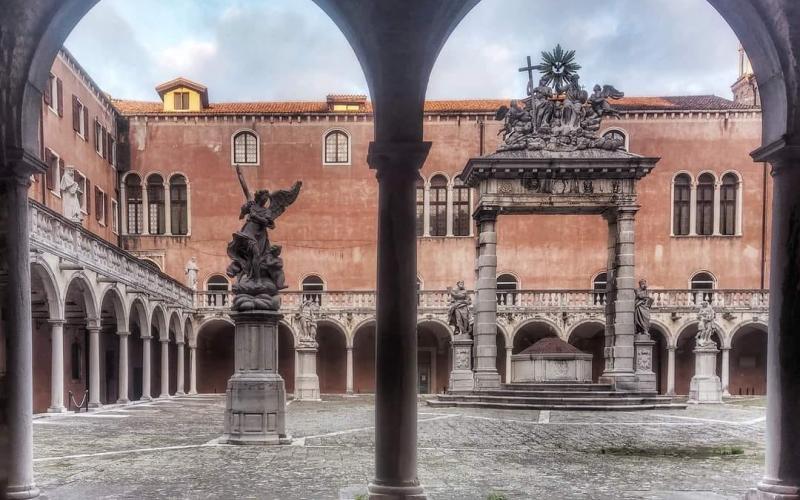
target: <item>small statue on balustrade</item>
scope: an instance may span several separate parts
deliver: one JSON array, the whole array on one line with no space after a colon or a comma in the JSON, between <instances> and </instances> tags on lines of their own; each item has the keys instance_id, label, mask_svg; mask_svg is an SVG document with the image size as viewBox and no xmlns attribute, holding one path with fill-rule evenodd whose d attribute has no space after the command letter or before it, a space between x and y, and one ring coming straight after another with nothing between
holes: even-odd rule
<instances>
[{"instance_id":1,"label":"small statue on balustrade","mask_svg":"<svg viewBox=\"0 0 800 500\"><path fill-rule=\"evenodd\" d=\"M197 277L199 269L197 265L197 261L196 257L192 256L188 262L185 269L186 279L186 286L195 291L197 290Z\"/></svg>"},{"instance_id":2,"label":"small statue on balustrade","mask_svg":"<svg viewBox=\"0 0 800 500\"><path fill-rule=\"evenodd\" d=\"M62 203L64 216L68 219L79 224L84 220L82 209L81 196L85 195L82 190L82 187L75 178L75 170L71 165L66 169L61 179L60 186L60 191L63 202Z\"/></svg>"},{"instance_id":3,"label":"small statue on balustrade","mask_svg":"<svg viewBox=\"0 0 800 500\"><path fill-rule=\"evenodd\" d=\"M306 298L301 305L300 310L295 316L300 326L300 343L315 343L317 334L317 320L319 309L319 305L314 301Z\"/></svg>"},{"instance_id":4,"label":"small statue on balustrade","mask_svg":"<svg viewBox=\"0 0 800 500\"><path fill-rule=\"evenodd\" d=\"M635 333L649 336L649 330L651 322L650 316L650 312L654 299L650 296L646 279L640 279L639 286L635 291L635 308L634 313Z\"/></svg>"},{"instance_id":5,"label":"small statue on balustrade","mask_svg":"<svg viewBox=\"0 0 800 500\"><path fill-rule=\"evenodd\" d=\"M245 196L246 203L242 205L239 218L247 220L241 230L232 234L232 241L228 244L227 253L231 260L226 273L237 280L232 287L234 297L231 309L237 311L266 310L275 312L280 306L279 290L286 288L280 246L270 244L267 229L275 229L275 221L298 197L303 182L297 181L290 190L279 190L271 193L266 190L258 190L252 197L241 171L237 164L236 171Z\"/></svg>"},{"instance_id":6,"label":"small statue on balustrade","mask_svg":"<svg viewBox=\"0 0 800 500\"><path fill-rule=\"evenodd\" d=\"M704 299L701 303L700 309L697 315L699 322L696 344L697 347L704 347L714 345L712 337L715 332L714 322L715 316L715 312L709 302Z\"/></svg>"},{"instance_id":7,"label":"small statue on balustrade","mask_svg":"<svg viewBox=\"0 0 800 500\"><path fill-rule=\"evenodd\" d=\"M463 281L458 281L455 289L448 287L447 290L450 297L450 302L448 314L448 322L453 328L454 332L454 336L465 335L472 335L472 327L471 300L468 292L465 288Z\"/></svg>"}]
</instances>

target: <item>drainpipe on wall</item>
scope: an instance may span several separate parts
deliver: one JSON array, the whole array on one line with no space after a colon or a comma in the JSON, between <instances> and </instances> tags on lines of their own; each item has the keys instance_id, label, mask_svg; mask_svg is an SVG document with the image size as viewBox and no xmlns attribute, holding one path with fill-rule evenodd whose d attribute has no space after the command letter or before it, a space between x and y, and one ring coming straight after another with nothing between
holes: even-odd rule
<instances>
[{"instance_id":1,"label":"drainpipe on wall","mask_svg":"<svg viewBox=\"0 0 800 500\"><path fill-rule=\"evenodd\" d=\"M485 123L484 118L480 118L478 124L479 122L479 156L483 156L485 148Z\"/></svg>"}]
</instances>

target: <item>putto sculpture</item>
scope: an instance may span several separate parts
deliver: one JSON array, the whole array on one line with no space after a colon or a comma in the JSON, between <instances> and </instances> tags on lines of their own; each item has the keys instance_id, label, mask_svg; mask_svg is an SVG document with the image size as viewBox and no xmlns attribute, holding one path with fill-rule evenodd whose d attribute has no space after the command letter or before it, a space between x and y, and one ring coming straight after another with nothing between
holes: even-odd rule
<instances>
[{"instance_id":1,"label":"putto sculpture","mask_svg":"<svg viewBox=\"0 0 800 500\"><path fill-rule=\"evenodd\" d=\"M707 300L703 300L697 315L699 322L696 344L697 347L704 347L714 344L712 337L715 331L714 324L715 312Z\"/></svg>"},{"instance_id":2,"label":"putto sculpture","mask_svg":"<svg viewBox=\"0 0 800 500\"><path fill-rule=\"evenodd\" d=\"M581 86L578 72L582 67L574 62L575 51L565 51L558 44L553 52L542 52L543 62L534 66L528 56L526 67L520 68L521 72L528 72L527 98L520 100L512 100L509 106L501 106L496 113L496 119L505 122L499 133L503 135L503 142L497 151L522 150L542 150L562 152L591 149L616 150L623 148L625 144L618 139L599 137L597 133L605 116L619 117L619 113L611 107L609 99L619 99L625 96L611 85L595 85L591 95ZM533 70L542 72L538 85L534 85Z\"/></svg>"},{"instance_id":3,"label":"putto sculpture","mask_svg":"<svg viewBox=\"0 0 800 500\"><path fill-rule=\"evenodd\" d=\"M465 288L463 281L458 281L455 289L448 287L447 291L450 297L450 302L448 314L448 322L453 328L455 336L464 335L471 335L471 312L470 308L471 302L468 291Z\"/></svg>"},{"instance_id":4,"label":"putto sculpture","mask_svg":"<svg viewBox=\"0 0 800 500\"><path fill-rule=\"evenodd\" d=\"M281 247L270 243L267 229L275 229L275 221L297 198L303 182L297 181L290 190L279 190L271 193L266 190L258 190L252 197L241 171L237 165L236 171L245 196L246 203L242 205L239 218L247 220L241 230L232 234L232 241L228 244L227 255L232 259L226 271L228 275L236 280L232 288L234 296L231 308L234 311L247 311L258 310L277 311L280 307L279 290L286 288L283 267L283 261L280 256Z\"/></svg>"}]
</instances>

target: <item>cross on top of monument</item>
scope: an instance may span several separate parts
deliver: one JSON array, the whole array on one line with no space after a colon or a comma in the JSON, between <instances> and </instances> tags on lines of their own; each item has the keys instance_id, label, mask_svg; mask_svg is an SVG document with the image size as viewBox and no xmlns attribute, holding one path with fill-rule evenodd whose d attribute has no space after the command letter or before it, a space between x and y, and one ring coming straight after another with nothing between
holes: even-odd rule
<instances>
[{"instance_id":1,"label":"cross on top of monument","mask_svg":"<svg viewBox=\"0 0 800 500\"><path fill-rule=\"evenodd\" d=\"M534 69L538 69L537 66L532 65L531 58L530 56L527 56L527 66L519 68L519 72L527 72L528 74L529 83L533 83L533 71Z\"/></svg>"}]
</instances>

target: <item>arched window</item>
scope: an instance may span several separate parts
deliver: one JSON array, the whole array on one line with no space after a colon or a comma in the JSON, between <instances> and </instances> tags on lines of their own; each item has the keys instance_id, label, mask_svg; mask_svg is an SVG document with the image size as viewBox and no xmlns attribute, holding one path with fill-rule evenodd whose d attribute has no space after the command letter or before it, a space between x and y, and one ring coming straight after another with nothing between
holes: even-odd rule
<instances>
[{"instance_id":1,"label":"arched window","mask_svg":"<svg viewBox=\"0 0 800 500\"><path fill-rule=\"evenodd\" d=\"M319 276L313 275L309 275L303 279L301 286L303 293L303 300L310 300L321 306L322 293L324 290L324 281Z\"/></svg>"},{"instance_id":2,"label":"arched window","mask_svg":"<svg viewBox=\"0 0 800 500\"><path fill-rule=\"evenodd\" d=\"M254 165L259 163L259 150L258 139L255 133L248 131L242 131L235 134L233 138L233 163L243 165Z\"/></svg>"},{"instance_id":3,"label":"arched window","mask_svg":"<svg viewBox=\"0 0 800 500\"><path fill-rule=\"evenodd\" d=\"M424 182L422 178L418 177L416 185L416 235L419 237L424 235Z\"/></svg>"},{"instance_id":4,"label":"arched window","mask_svg":"<svg viewBox=\"0 0 800 500\"><path fill-rule=\"evenodd\" d=\"M694 303L699 304L703 299L711 304L713 297L713 293L712 291L716 285L714 277L709 272L700 272L691 277L691 289Z\"/></svg>"},{"instance_id":5,"label":"arched window","mask_svg":"<svg viewBox=\"0 0 800 500\"><path fill-rule=\"evenodd\" d=\"M607 285L607 273L603 272L598 274L593 280L592 286L593 290L593 301L595 305L604 305L606 301Z\"/></svg>"},{"instance_id":6,"label":"arched window","mask_svg":"<svg viewBox=\"0 0 800 500\"><path fill-rule=\"evenodd\" d=\"M188 209L187 186L186 179L183 175L177 174L171 177L170 182L170 199L171 233L174 235L188 235Z\"/></svg>"},{"instance_id":7,"label":"arched window","mask_svg":"<svg viewBox=\"0 0 800 500\"><path fill-rule=\"evenodd\" d=\"M691 179L688 174L682 173L674 178L673 191L673 235L688 235L690 231L691 197Z\"/></svg>"},{"instance_id":8,"label":"arched window","mask_svg":"<svg viewBox=\"0 0 800 500\"><path fill-rule=\"evenodd\" d=\"M470 188L464 185L460 179L456 179L453 188L453 236L469 236L470 232L471 217L470 202Z\"/></svg>"},{"instance_id":9,"label":"arched window","mask_svg":"<svg viewBox=\"0 0 800 500\"><path fill-rule=\"evenodd\" d=\"M206 289L208 293L206 295L206 306L211 307L224 307L228 305L228 295L230 284L227 278L222 275L211 275L206 282Z\"/></svg>"},{"instance_id":10,"label":"arched window","mask_svg":"<svg viewBox=\"0 0 800 500\"><path fill-rule=\"evenodd\" d=\"M610 139L616 140L621 142L623 150L627 151L628 147L627 141L627 137L625 133L619 130L611 130L603 134L603 138Z\"/></svg>"},{"instance_id":11,"label":"arched window","mask_svg":"<svg viewBox=\"0 0 800 500\"><path fill-rule=\"evenodd\" d=\"M696 201L696 231L698 235L713 235L714 209L714 188L715 180L713 175L709 173L703 173L698 179Z\"/></svg>"},{"instance_id":12,"label":"arched window","mask_svg":"<svg viewBox=\"0 0 800 500\"><path fill-rule=\"evenodd\" d=\"M166 229L165 227L164 184L163 178L157 174L152 174L147 179L148 215L149 215L148 232L151 234L164 234Z\"/></svg>"},{"instance_id":13,"label":"arched window","mask_svg":"<svg viewBox=\"0 0 800 500\"><path fill-rule=\"evenodd\" d=\"M430 215L430 236L447 236L447 179L441 175L435 175L430 182L430 199L429 203Z\"/></svg>"},{"instance_id":14,"label":"arched window","mask_svg":"<svg viewBox=\"0 0 800 500\"><path fill-rule=\"evenodd\" d=\"M516 298L518 287L518 282L516 277L510 274L503 274L497 277L497 283L496 287L497 291L497 299L498 305L516 305Z\"/></svg>"},{"instance_id":15,"label":"arched window","mask_svg":"<svg viewBox=\"0 0 800 500\"><path fill-rule=\"evenodd\" d=\"M127 214L127 234L140 234L144 231L143 222L143 211L142 190L141 179L136 175L128 175L125 180L125 190Z\"/></svg>"},{"instance_id":16,"label":"arched window","mask_svg":"<svg viewBox=\"0 0 800 500\"><path fill-rule=\"evenodd\" d=\"M325 145L324 156L324 164L347 164L350 162L349 143L349 138L347 134L340 130L335 130L326 134L324 141Z\"/></svg>"},{"instance_id":17,"label":"arched window","mask_svg":"<svg viewBox=\"0 0 800 500\"><path fill-rule=\"evenodd\" d=\"M722 182L720 194L720 233L724 235L735 235L737 226L737 216L738 202L737 198L739 185L739 179L734 173L727 173L722 178Z\"/></svg>"}]
</instances>

